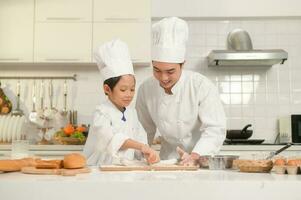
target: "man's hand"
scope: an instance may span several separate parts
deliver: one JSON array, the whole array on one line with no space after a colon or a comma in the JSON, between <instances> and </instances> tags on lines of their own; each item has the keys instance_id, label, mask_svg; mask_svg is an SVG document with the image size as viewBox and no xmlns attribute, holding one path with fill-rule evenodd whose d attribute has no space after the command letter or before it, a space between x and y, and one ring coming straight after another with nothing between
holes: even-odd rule
<instances>
[{"instance_id":1,"label":"man's hand","mask_svg":"<svg viewBox=\"0 0 301 200\"><path fill-rule=\"evenodd\" d=\"M157 152L148 146L147 145L143 145L141 148L141 151L149 164L153 164L159 162L160 160L160 158Z\"/></svg>"},{"instance_id":2,"label":"man's hand","mask_svg":"<svg viewBox=\"0 0 301 200\"><path fill-rule=\"evenodd\" d=\"M189 166L196 166L198 165L198 161L200 157L200 155L196 153L192 152L193 153L189 154L179 147L177 147L177 151L180 156L181 161L180 164L180 165Z\"/></svg>"}]
</instances>

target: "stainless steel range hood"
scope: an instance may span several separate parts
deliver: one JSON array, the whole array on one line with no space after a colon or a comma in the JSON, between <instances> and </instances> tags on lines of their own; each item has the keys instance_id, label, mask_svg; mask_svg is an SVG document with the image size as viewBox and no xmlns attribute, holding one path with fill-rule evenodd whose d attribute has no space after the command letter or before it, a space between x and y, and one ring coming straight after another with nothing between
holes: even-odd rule
<instances>
[{"instance_id":1,"label":"stainless steel range hood","mask_svg":"<svg viewBox=\"0 0 301 200\"><path fill-rule=\"evenodd\" d=\"M281 49L257 50L253 50L251 40L249 34L245 31L241 29L236 29L229 33L228 38L228 50L212 50L208 56L208 65L211 66L271 66L278 63L283 64L285 60L289 57L287 52Z\"/></svg>"}]
</instances>

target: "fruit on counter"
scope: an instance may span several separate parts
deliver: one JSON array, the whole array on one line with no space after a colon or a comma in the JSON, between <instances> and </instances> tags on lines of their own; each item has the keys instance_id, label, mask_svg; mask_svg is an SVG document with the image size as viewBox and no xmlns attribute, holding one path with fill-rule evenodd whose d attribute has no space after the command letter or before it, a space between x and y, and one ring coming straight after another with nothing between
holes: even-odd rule
<instances>
[{"instance_id":1,"label":"fruit on counter","mask_svg":"<svg viewBox=\"0 0 301 200\"><path fill-rule=\"evenodd\" d=\"M78 153L71 153L73 154L68 154L64 156L64 162L63 160L64 166L64 168L69 169L73 169L82 168L86 166L86 158L82 155Z\"/></svg>"},{"instance_id":2,"label":"fruit on counter","mask_svg":"<svg viewBox=\"0 0 301 200\"><path fill-rule=\"evenodd\" d=\"M11 112L12 108L12 104L11 102L5 94L4 92L0 87L0 114L7 114Z\"/></svg>"},{"instance_id":3,"label":"fruit on counter","mask_svg":"<svg viewBox=\"0 0 301 200\"><path fill-rule=\"evenodd\" d=\"M67 124L63 129L65 134L68 135L70 135L74 133L75 129L72 124Z\"/></svg>"},{"instance_id":4,"label":"fruit on counter","mask_svg":"<svg viewBox=\"0 0 301 200\"><path fill-rule=\"evenodd\" d=\"M86 138L83 133L79 131L75 131L70 137L79 139L82 143Z\"/></svg>"},{"instance_id":5,"label":"fruit on counter","mask_svg":"<svg viewBox=\"0 0 301 200\"><path fill-rule=\"evenodd\" d=\"M53 138L54 140L54 142L56 142L60 144L68 145L77 145L84 144L86 140L86 137L82 131L85 130L86 130L86 128L82 126L78 126L82 128L79 128L74 126L70 124L68 124L63 128L55 133Z\"/></svg>"},{"instance_id":6,"label":"fruit on counter","mask_svg":"<svg viewBox=\"0 0 301 200\"><path fill-rule=\"evenodd\" d=\"M278 158L280 159L276 159L274 162L274 165L277 166L282 166L286 165L286 160L281 158Z\"/></svg>"},{"instance_id":7,"label":"fruit on counter","mask_svg":"<svg viewBox=\"0 0 301 200\"><path fill-rule=\"evenodd\" d=\"M87 130L86 127L85 127L81 125L77 127L76 130L77 131L81 132L85 132Z\"/></svg>"}]
</instances>

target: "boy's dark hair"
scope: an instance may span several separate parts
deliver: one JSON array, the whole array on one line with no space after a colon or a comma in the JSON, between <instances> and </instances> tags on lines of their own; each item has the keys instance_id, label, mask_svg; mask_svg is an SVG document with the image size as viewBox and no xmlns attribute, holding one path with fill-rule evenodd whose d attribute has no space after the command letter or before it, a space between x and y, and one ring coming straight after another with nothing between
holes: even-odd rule
<instances>
[{"instance_id":1,"label":"boy's dark hair","mask_svg":"<svg viewBox=\"0 0 301 200\"><path fill-rule=\"evenodd\" d=\"M121 78L121 76L117 76L119 77L113 77L105 80L103 84L105 85L105 84L109 86L112 91L113 91L114 88Z\"/></svg>"}]
</instances>

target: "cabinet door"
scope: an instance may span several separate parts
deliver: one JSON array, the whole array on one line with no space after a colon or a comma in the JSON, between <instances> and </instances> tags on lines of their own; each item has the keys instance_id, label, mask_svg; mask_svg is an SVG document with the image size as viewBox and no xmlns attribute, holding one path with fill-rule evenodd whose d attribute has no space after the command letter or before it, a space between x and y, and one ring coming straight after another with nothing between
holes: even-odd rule
<instances>
[{"instance_id":1,"label":"cabinet door","mask_svg":"<svg viewBox=\"0 0 301 200\"><path fill-rule=\"evenodd\" d=\"M91 62L91 55L92 33L92 23L36 23L34 53L34 62L70 62L72 63L77 62Z\"/></svg>"},{"instance_id":2,"label":"cabinet door","mask_svg":"<svg viewBox=\"0 0 301 200\"><path fill-rule=\"evenodd\" d=\"M135 22L140 21L150 21L150 0L109 0L111 1L103 0L94 0L94 21L98 22L103 21L131 21Z\"/></svg>"},{"instance_id":3,"label":"cabinet door","mask_svg":"<svg viewBox=\"0 0 301 200\"><path fill-rule=\"evenodd\" d=\"M93 42L93 49L107 41L114 39L119 38L125 42L126 42L129 47L130 52L133 62L150 62L150 23L94 23Z\"/></svg>"},{"instance_id":4,"label":"cabinet door","mask_svg":"<svg viewBox=\"0 0 301 200\"><path fill-rule=\"evenodd\" d=\"M34 10L34 0L0 0L0 62L33 62L33 32Z\"/></svg>"},{"instance_id":5,"label":"cabinet door","mask_svg":"<svg viewBox=\"0 0 301 200\"><path fill-rule=\"evenodd\" d=\"M90 21L91 23L92 17L92 0L36 0L36 5L35 9L36 13L36 21L77 21L75 22L82 21Z\"/></svg>"}]
</instances>

